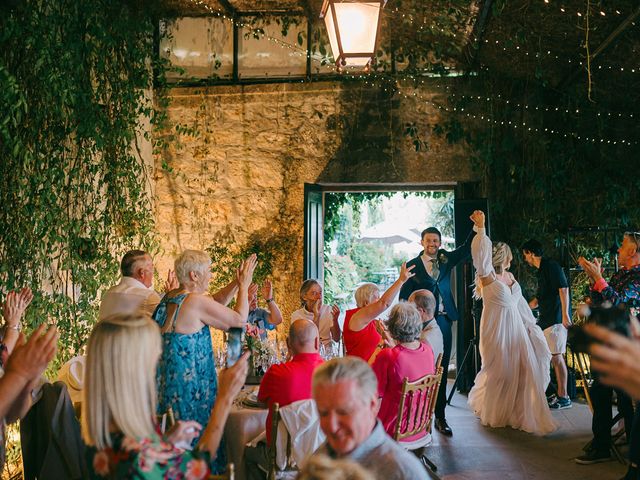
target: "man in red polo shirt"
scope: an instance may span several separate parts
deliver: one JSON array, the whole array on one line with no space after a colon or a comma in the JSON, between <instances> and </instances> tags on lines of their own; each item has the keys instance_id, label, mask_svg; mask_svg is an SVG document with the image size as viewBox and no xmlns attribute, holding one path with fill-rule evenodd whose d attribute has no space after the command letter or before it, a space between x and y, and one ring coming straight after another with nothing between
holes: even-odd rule
<instances>
[{"instance_id":1,"label":"man in red polo shirt","mask_svg":"<svg viewBox=\"0 0 640 480\"><path fill-rule=\"evenodd\" d=\"M318 352L319 346L319 333L315 324L305 319L298 319L291 324L287 341L291 360L281 364L272 365L267 371L260 385L258 396L258 400L267 404L269 408L276 402L282 407L297 401L311 398L311 385L313 373L316 367L324 362ZM254 448L245 448L245 457L247 477L251 479L266 478L267 457L265 443L260 443ZM271 415L269 414L266 421L267 443L270 439L271 429Z\"/></svg>"}]
</instances>

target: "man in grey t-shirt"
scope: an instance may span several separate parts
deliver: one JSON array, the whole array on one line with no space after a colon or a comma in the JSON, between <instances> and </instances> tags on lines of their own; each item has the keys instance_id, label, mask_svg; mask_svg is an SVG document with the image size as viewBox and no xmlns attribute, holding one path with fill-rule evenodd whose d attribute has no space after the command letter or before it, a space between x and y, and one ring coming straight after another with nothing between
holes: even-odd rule
<instances>
[{"instance_id":1,"label":"man in grey t-shirt","mask_svg":"<svg viewBox=\"0 0 640 480\"><path fill-rule=\"evenodd\" d=\"M314 373L312 387L312 394L317 406L321 428L326 436L326 442L312 456L323 454L335 458L346 458L359 464L380 480L412 480L429 479L430 475L417 458L388 436L382 425L377 419L378 406L377 379L371 367L361 359L356 357L344 357L333 359L319 366Z\"/></svg>"}]
</instances>

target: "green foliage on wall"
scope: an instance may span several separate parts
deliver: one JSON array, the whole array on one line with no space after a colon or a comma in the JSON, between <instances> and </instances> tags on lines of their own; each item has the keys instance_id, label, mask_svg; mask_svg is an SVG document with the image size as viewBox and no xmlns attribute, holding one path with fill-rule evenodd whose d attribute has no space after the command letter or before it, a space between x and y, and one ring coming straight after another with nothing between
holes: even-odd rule
<instances>
[{"instance_id":1,"label":"green foliage on wall","mask_svg":"<svg viewBox=\"0 0 640 480\"><path fill-rule=\"evenodd\" d=\"M274 230L270 229L265 229L257 231L241 244L237 242L233 234L229 229L219 232L210 246L206 249L212 260L212 278L209 290L214 293L235 279L237 269L243 260L252 254L256 253L258 261L253 277L253 282L261 286L266 279L271 279L275 272L282 272L293 249L295 241L293 235L278 227Z\"/></svg>"},{"instance_id":2,"label":"green foliage on wall","mask_svg":"<svg viewBox=\"0 0 640 480\"><path fill-rule=\"evenodd\" d=\"M80 351L96 318L99 289L114 284L121 254L131 247L153 249L154 241L148 165L143 162L141 150L150 133L142 130L145 120L156 121L150 94L154 71L162 78L163 66L153 61L153 13L146 3L106 0L26 0L1 7L0 16L0 204L0 284L4 291L29 284L36 294L27 316L27 327L31 328L42 322L56 322L61 333L58 361L62 362Z\"/></svg>"}]
</instances>

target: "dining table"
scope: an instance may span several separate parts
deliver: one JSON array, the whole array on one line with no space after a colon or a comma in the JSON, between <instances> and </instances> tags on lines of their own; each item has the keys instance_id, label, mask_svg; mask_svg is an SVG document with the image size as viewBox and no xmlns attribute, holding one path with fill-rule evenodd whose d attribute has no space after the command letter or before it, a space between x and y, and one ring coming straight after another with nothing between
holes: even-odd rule
<instances>
[{"instance_id":1,"label":"dining table","mask_svg":"<svg viewBox=\"0 0 640 480\"><path fill-rule=\"evenodd\" d=\"M225 439L227 447L228 461L234 464L235 470L235 478L238 480L245 480L246 476L244 461L244 452L247 443L259 436L265 429L266 421L268 410L265 405L262 405L252 400L255 396L258 387L253 385L246 385L235 400L225 426Z\"/></svg>"}]
</instances>

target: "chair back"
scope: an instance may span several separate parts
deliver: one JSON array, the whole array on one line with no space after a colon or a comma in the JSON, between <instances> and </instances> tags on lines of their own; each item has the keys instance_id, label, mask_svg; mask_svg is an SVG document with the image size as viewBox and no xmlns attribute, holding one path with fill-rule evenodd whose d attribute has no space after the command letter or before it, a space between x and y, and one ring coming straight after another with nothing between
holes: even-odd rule
<instances>
[{"instance_id":1,"label":"chair back","mask_svg":"<svg viewBox=\"0 0 640 480\"><path fill-rule=\"evenodd\" d=\"M582 388L589 407L593 412L593 406L590 393L590 389L593 383L594 379L590 366L590 356L586 353L573 351L570 345L568 345L567 350L566 361L568 369L572 368L578 375L578 383Z\"/></svg>"},{"instance_id":2,"label":"chair back","mask_svg":"<svg viewBox=\"0 0 640 480\"><path fill-rule=\"evenodd\" d=\"M406 376L403 382L397 422L395 427L394 438L397 441L416 435L422 432L430 432L437 395L441 380L443 370L440 364L440 355L438 359L436 373L424 376L416 381L410 382Z\"/></svg>"},{"instance_id":3,"label":"chair back","mask_svg":"<svg viewBox=\"0 0 640 480\"><path fill-rule=\"evenodd\" d=\"M175 423L175 418L174 413L172 407L169 407L165 413L156 415L156 419L161 433L163 434L172 427Z\"/></svg>"},{"instance_id":4,"label":"chair back","mask_svg":"<svg viewBox=\"0 0 640 480\"><path fill-rule=\"evenodd\" d=\"M281 421L280 411L280 407L278 403L274 403L270 408L271 418L271 425L268 427L271 429L270 440L267 449L268 467L267 480L275 480L279 469L277 463L278 428ZM291 439L287 430L286 453L287 462L284 470L288 470L290 466L291 448Z\"/></svg>"}]
</instances>

